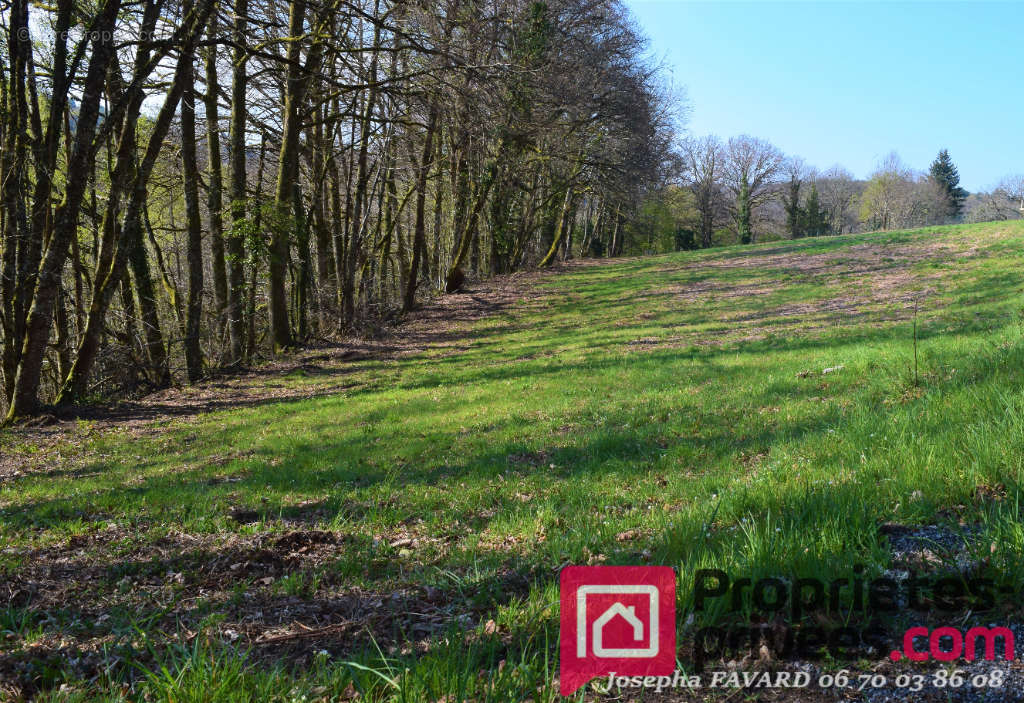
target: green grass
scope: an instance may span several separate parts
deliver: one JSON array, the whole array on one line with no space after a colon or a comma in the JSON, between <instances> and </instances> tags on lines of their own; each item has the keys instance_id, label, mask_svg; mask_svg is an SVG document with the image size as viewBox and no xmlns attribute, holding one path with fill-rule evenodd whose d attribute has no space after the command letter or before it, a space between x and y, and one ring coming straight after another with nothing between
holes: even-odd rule
<instances>
[{"instance_id":1,"label":"green grass","mask_svg":"<svg viewBox=\"0 0 1024 703\"><path fill-rule=\"evenodd\" d=\"M68 667L42 675L38 687L55 700L117 699L122 692L147 691L153 701L315 700L360 693L373 700L550 700L556 697L557 569L567 563L664 564L678 567L680 620L692 606L691 572L714 567L753 578L774 574L835 578L861 562L877 573L890 563L877 523L979 523L991 568L1020 577L1024 545L1018 489L1024 456L1023 224L993 223L729 248L572 268L523 290L520 303L484 320L454 324L444 345L399 360L367 360L324 370L256 378L295 397L166 422L143 433L79 427L67 444L46 449L49 475L29 472L0 485L0 577L16 579L40 552L53 556L85 537L84 556L101 576L69 587L68 595L101 600L107 617L95 635L80 626L101 613L70 598L61 617L45 619L28 604L0 612L0 656L34 662L31 644L67 635L102 661L118 649L121 663L89 685ZM349 594L420 593L427 586L442 593L447 622L419 639L374 622L326 647L297 644L278 659L264 656L258 643L222 636L249 597L316 603ZM202 594L188 575L236 539L280 535L299 529L331 530L343 539L315 569L294 569L266 584L242 570ZM5 450L33 457L42 450L16 433L5 438ZM913 301L917 300L919 384L913 377ZM259 512L256 524L238 525L229 514L238 507ZM978 487L1005 487L1004 500L979 499ZM344 389L321 397L303 397L327 380ZM184 584L168 583L167 572L185 572ZM711 610L696 625L726 617Z\"/></svg>"}]
</instances>

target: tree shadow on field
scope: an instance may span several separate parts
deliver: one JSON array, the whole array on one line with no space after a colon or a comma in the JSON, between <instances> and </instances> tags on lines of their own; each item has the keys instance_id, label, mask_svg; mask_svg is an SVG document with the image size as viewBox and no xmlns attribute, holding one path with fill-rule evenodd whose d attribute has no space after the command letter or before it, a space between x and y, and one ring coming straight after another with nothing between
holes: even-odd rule
<instances>
[{"instance_id":1,"label":"tree shadow on field","mask_svg":"<svg viewBox=\"0 0 1024 703\"><path fill-rule=\"evenodd\" d=\"M585 533L558 535L556 546L543 545L513 554L480 553L468 569L443 554L399 565L398 549L378 546L362 533L303 531L246 535L218 545L219 536L195 537L170 535L153 543L102 551L103 534L37 552L33 561L9 581L15 594L0 605L27 614L43 636L33 650L0 652L0 672L10 681L22 681L27 661L61 660L81 646L90 649L102 640L102 655L76 658L64 671L88 678L112 667L130 679L138 675L137 664L150 662L151 652L124 652L122 643L143 633L159 648L171 642L188 642L201 633L233 648L244 649L257 667L286 662L303 668L318 650L346 659L372 647L417 657L453 631L465 637L513 603L528 600L546 602L563 563L584 563L597 553L605 564L661 564L725 569L730 578L815 577L825 582L848 575L854 564L886 566L885 543L877 529L885 507L863 499L862 490L845 483L813 494L797 481L762 497L750 516L773 515L780 531L777 550L735 549L728 521L716 520L714 503L707 504L706 521L693 520L627 543L597 526ZM558 610L549 607L519 628L482 634L494 637L501 652L511 653L527 648L538 630L555 626ZM823 551L817 536L838 524L860 539ZM679 621L692 610L692 571L682 570ZM58 688L62 673L41 685L38 679L24 679L26 692ZM372 584L354 587L348 574L362 569ZM310 584L301 594L281 590L285 582ZM718 602L705 617L729 620ZM438 581L439 573L462 575L460 581Z\"/></svg>"},{"instance_id":2,"label":"tree shadow on field","mask_svg":"<svg viewBox=\"0 0 1024 703\"><path fill-rule=\"evenodd\" d=\"M528 598L546 598L562 563L584 563L598 553L606 564L704 564L727 569L732 577L835 576L835 563L879 562L883 543L876 530L886 506L864 499L863 489L842 483L811 495L798 480L752 499L750 515L772 515L781 529L778 551L752 552L736 547L727 522L714 520L714 502L706 505L706 523L693 520L625 543L599 524L604 504L582 505L559 486L595 484L611 470L627 485L647 477L665 449L684 448L712 465L724 459L769 451L775 443L821 433L843 421L842 412L828 405L814 415L763 426L738 437L730 416L702 415L719 420L700 434L669 437L642 423L644 414L639 406L613 409L597 422L585 411L564 416L584 431L456 453L454 432L423 438L421 446L453 441L450 463L393 467L370 465L373 437L387 428L372 429L365 442L324 436L322 442L295 444L276 454L256 447L239 482L212 483L204 469L142 478L138 485L108 487L83 496L39 501L4 511L3 520L17 529L51 526L67 519L95 519L96 505L146 505L146 517L125 530L144 533L152 519L172 525L190 511L182 497L204 509L223 504L231 494L250 497L263 524L248 529L286 529L225 537L223 532L131 543L124 531L100 532L31 553L24 564L3 575L15 595L0 594L0 606L31 611L45 634L85 646L138 624L148 633L181 639L212 614L223 615L213 634L250 649L257 661L303 662L320 648L342 657L374 643L411 650L453 627L463 632L480 627L508 604ZM501 487L500 477L511 470L525 478L544 479L550 488L543 498L560 511L596 511L592 528L571 530L517 550L472 548L461 542L467 526L482 534L494 521L528 520L537 510ZM424 501L405 501L402 496L471 481L490 483L482 496L487 515L453 513L465 526L430 536L449 546L403 558L391 541L425 512ZM1024 345L955 361L961 372L933 389L948 392L1005 377L1010 388L1024 377ZM772 405L781 396L804 401L819 393L816 382L782 378L749 397L751 407ZM841 523L845 533L861 537L827 551L812 548L822 533ZM357 527L383 511L396 532L377 540ZM21 654L0 653L0 673L20 677ZM515 651L535 632L503 632L500 647ZM385 418L381 411L354 413L350 421L379 426ZM525 414L506 419L526 438L534 421ZM375 502L355 492L355 487L382 486L388 490ZM452 408L426 404L412 410L446 415ZM287 593L281 583L312 584L307 592ZM669 352L650 362L668 364L688 356ZM530 628L553 627L552 609ZM718 354L704 357L712 373L720 372ZM105 624L87 631L72 623L93 623L106 614ZM681 402L678 413L696 413L699 409ZM330 528L337 520L356 529ZM331 530L331 539L310 535ZM68 653L53 649L54 661ZM440 573L459 577L445 582Z\"/></svg>"},{"instance_id":3,"label":"tree shadow on field","mask_svg":"<svg viewBox=\"0 0 1024 703\"><path fill-rule=\"evenodd\" d=\"M333 431L334 423L309 414L318 441L263 447L251 441L251 427L244 424L218 431L218 445L246 447L232 463L241 480L224 484L210 483L217 471L202 454L187 454L189 428L168 431L182 437L186 452L181 458L198 468L146 476L159 465L141 460L133 483L100 489L98 496L45 499L23 503L5 511L4 521L16 527L38 526L103 513L99 505L117 506L123 500L151 505L155 496L171 502L184 493L202 498L198 504L237 493L273 491L317 491L339 486L365 487L384 482L397 487L412 485L428 486L469 477L492 477L509 467L508 457L522 451L522 445L508 445L442 465L387 465L376 460L372 445L388 428L393 407L351 411L345 401L379 393L380 387L350 386L343 397L322 397L318 410L336 403L339 422L364 430L340 440ZM600 382L588 391L578 387L586 378L605 379L624 371L652 374L655 387L677 381L693 386L705 381L726 382L734 371L730 365L738 352L755 360L759 354L794 353L817 359L824 353L841 361L846 346L910 341L910 327L864 328L828 337L780 337L737 343L724 348L652 349L626 355L617 352L622 343L581 339L589 357L566 364L556 356L459 369L460 359L452 357L430 361L437 372L398 382L387 390L410 391L524 381L538 384L569 371L582 376L574 382L577 397L595 394L595 403L608 382ZM556 465L569 467L583 477L611 463L647 463L664 450L663 439L629 427L638 421L630 408L606 412L601 422L593 421L594 403L581 412L564 415L564 424L585 428L586 437L559 438L551 447ZM836 418L821 416L817 421L799 426L782 425L745 441L734 437L727 418L719 420L721 426L711 437L674 439L699 454L763 449L781 436L791 438L824 430ZM989 310L983 315L959 318L954 328L940 321L918 327L918 341L926 350L932 340L991 331L996 320ZM421 395L403 399L402 415L421 418L437 417L439 428L464 402L448 393L440 399ZM781 395L791 400L821 396L818 386L795 378L775 384L761 397L747 398L748 402L771 407ZM960 294L1009 300L1020 285L1010 274L1000 274L961 289ZM459 438L453 429L408 437L402 453L407 456L427 455L448 442L455 449ZM491 419L488 429L500 428L526 438L535 432L536 418L530 412ZM253 405L276 405L283 422L310 412L308 394L301 400L254 400ZM944 383L947 387L979 378L969 367L991 365L984 354L968 359L949 359L959 370L957 377ZM49 477L102 476L112 467L102 459L68 470L49 470ZM997 320L1009 329L1014 306L1007 305ZM680 368L679 377L666 378L666 369ZM284 509L287 505L270 503L265 512ZM944 364L941 354L934 363Z\"/></svg>"},{"instance_id":4,"label":"tree shadow on field","mask_svg":"<svg viewBox=\"0 0 1024 703\"><path fill-rule=\"evenodd\" d=\"M364 536L316 531L237 537L218 545L214 536L173 535L150 544L99 552L92 538L37 551L34 560L9 578L0 597L0 625L7 619L29 626L34 642L27 647L21 631L10 632L0 653L0 680L28 696L59 688L62 683L112 676L117 680L140 680L165 647L210 640L245 656L258 667L308 666L314 653L325 651L338 658L358 657L359 651L394 652L403 647L420 651L454 629L465 633L478 627L490 612L530 593L531 571L514 559L495 564L472 582L444 588L430 586L436 566L422 564L423 581L399 577L397 550L382 553ZM364 569L376 578L371 586L353 585L349 573Z\"/></svg>"},{"instance_id":5,"label":"tree shadow on field","mask_svg":"<svg viewBox=\"0 0 1024 703\"><path fill-rule=\"evenodd\" d=\"M693 437L674 438L670 445L660 431L645 432L630 428L639 420L636 409L628 408L608 412L596 425L588 412L564 416L565 422L583 427L582 436L567 436L541 447L516 441L469 455L460 461L441 464L408 463L400 467L382 464L372 452L373 440L324 438L318 442L292 443L283 448L265 449L256 447L244 459L246 467L233 482L211 482L209 467L153 475L146 464L136 468L143 477L124 484L93 490L88 497L39 499L6 509L4 519L12 528L27 529L56 525L68 520L111 520L116 505L145 505L160 515L161 522L182 522L192 511L190 504L205 506L229 503L233 499L253 506L255 520L300 522L303 514L313 514L315 521L329 522L337 518L355 522L385 509L399 522L419 516L423 506L399 499L390 505L345 498L349 492L377 485L387 486L390 495L400 496L413 489L418 493L433 486L492 481L513 468L524 477L543 476L566 482L596 481L611 467L625 478L646 475L668 448L684 446L693 454L705 456L710 463L739 452L753 453L765 450L779 435L791 439L826 428L837 419L829 413L810 421L794 422L737 437L726 421ZM412 456L436 448L442 437L410 437L403 450ZM497 490L493 510L526 510L518 500ZM509 418L507 428L528 436L533 421L527 414ZM330 494L302 507L294 505L292 495L323 496L326 490ZM817 391L814 387L792 388L791 393L809 397ZM373 423L373 413L361 415L359 421ZM434 407L432 411L442 418L447 410ZM98 474L102 474L102 463L90 466Z\"/></svg>"}]
</instances>

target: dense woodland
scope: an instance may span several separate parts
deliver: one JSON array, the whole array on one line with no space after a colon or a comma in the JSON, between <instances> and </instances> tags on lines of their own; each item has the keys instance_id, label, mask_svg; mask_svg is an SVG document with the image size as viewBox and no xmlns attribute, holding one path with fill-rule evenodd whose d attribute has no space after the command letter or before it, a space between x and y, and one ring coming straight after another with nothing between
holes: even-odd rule
<instances>
[{"instance_id":1,"label":"dense woodland","mask_svg":"<svg viewBox=\"0 0 1024 703\"><path fill-rule=\"evenodd\" d=\"M414 307L425 294L460 290L467 279L553 262L578 251L619 252L624 223L660 178L677 116L642 54L644 43L617 1L565 0L546 2L451 0L446 3L382 0L328 3L191 0L100 0L96 4L62 0L45 8L16 0L4 10L0 144L2 253L3 393L11 418L38 412L41 403L74 404L104 394L198 379L209 370L246 364L259 356L339 334Z\"/></svg>"},{"instance_id":2,"label":"dense woodland","mask_svg":"<svg viewBox=\"0 0 1024 703\"><path fill-rule=\"evenodd\" d=\"M645 42L618 0L449 0L439 5L419 0L262 1L258 0L59 0L48 6L14 0L2 6L0 49L0 409L11 419L107 396L197 380L213 370L235 368L295 346L363 331L410 310L430 295L457 293L468 281L581 256L612 256L943 222L965 217L988 219L1018 216L1012 186L966 201L948 153L921 175L889 157L869 181L859 181L839 167L820 174L758 138L687 138L682 132L685 105L645 53Z\"/></svg>"}]
</instances>

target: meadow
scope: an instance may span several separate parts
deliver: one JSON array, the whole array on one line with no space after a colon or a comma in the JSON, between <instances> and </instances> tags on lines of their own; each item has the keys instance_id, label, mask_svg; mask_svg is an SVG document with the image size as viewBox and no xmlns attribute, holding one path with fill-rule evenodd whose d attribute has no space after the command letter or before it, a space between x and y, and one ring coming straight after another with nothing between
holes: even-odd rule
<instances>
[{"instance_id":1,"label":"meadow","mask_svg":"<svg viewBox=\"0 0 1024 703\"><path fill-rule=\"evenodd\" d=\"M1024 548L1019 485L1024 456L1024 224L1001 222L776 242L643 258L576 262L553 272L508 277L439 301L385 338L305 351L288 360L70 421L7 431L0 443L0 695L50 700L241 701L245 700L550 701L557 697L558 571L566 564L660 564L677 567L680 634L736 616L714 606L694 616L691 573L709 567L753 578L771 575L834 578L860 564L876 575L893 566L889 532L926 526L970 536L966 557L976 567L1020 581Z\"/></svg>"}]
</instances>

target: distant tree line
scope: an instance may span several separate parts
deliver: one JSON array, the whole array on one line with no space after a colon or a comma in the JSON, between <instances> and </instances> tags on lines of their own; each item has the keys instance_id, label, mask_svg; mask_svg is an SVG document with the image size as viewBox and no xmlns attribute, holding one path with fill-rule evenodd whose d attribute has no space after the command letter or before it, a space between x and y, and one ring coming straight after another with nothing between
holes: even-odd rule
<instances>
[{"instance_id":1,"label":"distant tree line","mask_svg":"<svg viewBox=\"0 0 1024 703\"><path fill-rule=\"evenodd\" d=\"M1024 205L1024 176L1008 178L990 193L968 194L960 185L960 174L947 150L941 150L926 172L918 172L903 163L895 152L885 157L867 179L858 179L840 165L821 172L806 165L800 157L789 157L764 140L743 135L726 141L712 136L684 138L671 162L675 170L658 192L651 194L627 229L627 240L633 253L686 249L787 238L797 238L1019 217Z\"/></svg>"},{"instance_id":2,"label":"distant tree line","mask_svg":"<svg viewBox=\"0 0 1024 703\"><path fill-rule=\"evenodd\" d=\"M965 220L969 222L979 222L1021 219L1024 215L1024 174L1015 174L1004 177L997 185L986 192L973 193L968 195L965 201Z\"/></svg>"},{"instance_id":3,"label":"distant tree line","mask_svg":"<svg viewBox=\"0 0 1024 703\"><path fill-rule=\"evenodd\" d=\"M195 381L214 369L237 367L290 347L366 329L414 307L427 295L459 291L468 279L550 264L584 253L615 255L626 249L627 228L652 193L661 192L680 114L619 0L337 0L161 0L33 3L10 0L0 17L0 406L12 418L105 395ZM764 186L752 171L749 202L756 209Z\"/></svg>"}]
</instances>

